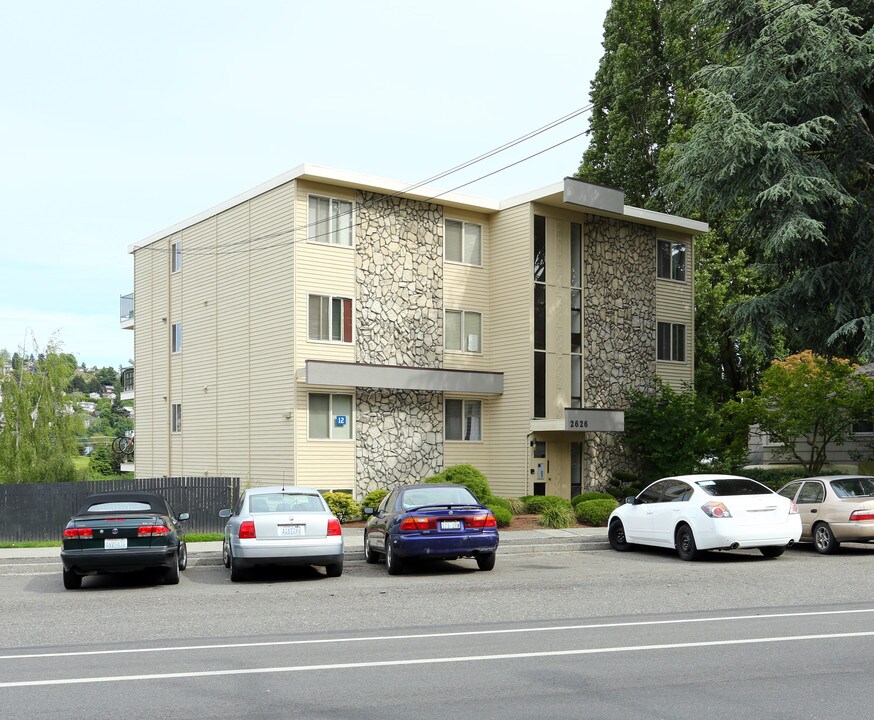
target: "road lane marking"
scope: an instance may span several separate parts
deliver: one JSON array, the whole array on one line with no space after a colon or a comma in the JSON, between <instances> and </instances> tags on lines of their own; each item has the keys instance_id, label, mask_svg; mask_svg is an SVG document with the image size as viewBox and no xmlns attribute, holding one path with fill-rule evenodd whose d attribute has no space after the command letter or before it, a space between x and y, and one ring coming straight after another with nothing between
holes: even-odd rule
<instances>
[{"instance_id":1,"label":"road lane marking","mask_svg":"<svg viewBox=\"0 0 874 720\"><path fill-rule=\"evenodd\" d=\"M98 650L0 655L0 660L10 660L108 655L176 651L189 651L329 644L400 640L413 640L458 637L581 630L704 623L718 621L734 621L846 615L874 613L874 608L863 609L764 614L626 622L620 623L596 623L558 626L514 628L397 635L347 637L298 640L154 647Z\"/></svg>"},{"instance_id":2,"label":"road lane marking","mask_svg":"<svg viewBox=\"0 0 874 720\"><path fill-rule=\"evenodd\" d=\"M874 636L874 631L861 632L788 636L648 645L594 648L556 651L546 651L485 655L379 661L276 667L134 675L73 678L9 682L0 683L0 689L13 688L119 682L221 677L225 676L267 674L354 669L368 669L395 666L408 666L457 663L588 655L627 652L636 652L707 647L853 638Z\"/></svg>"}]
</instances>

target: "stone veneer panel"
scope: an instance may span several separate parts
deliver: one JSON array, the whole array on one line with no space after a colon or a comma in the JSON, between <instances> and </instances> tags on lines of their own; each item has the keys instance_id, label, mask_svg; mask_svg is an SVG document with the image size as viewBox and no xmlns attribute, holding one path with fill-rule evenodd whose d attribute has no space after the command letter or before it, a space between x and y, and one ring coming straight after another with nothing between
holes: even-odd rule
<instances>
[{"instance_id":1,"label":"stone veneer panel","mask_svg":"<svg viewBox=\"0 0 874 720\"><path fill-rule=\"evenodd\" d=\"M443 211L438 205L359 191L357 200L355 333L356 337L356 362L409 367L441 368L443 363ZM418 481L439 471L443 465L443 393L358 388L356 399L356 490L360 496L369 491Z\"/></svg>"},{"instance_id":2,"label":"stone veneer panel","mask_svg":"<svg viewBox=\"0 0 874 720\"><path fill-rule=\"evenodd\" d=\"M622 408L627 406L626 392L632 389L649 390L656 372L655 344L656 336L656 312L655 229L587 214L584 235L584 363L585 405L596 408ZM604 487L614 471L629 469L629 463L614 433L589 433L587 439L586 487Z\"/></svg>"}]
</instances>

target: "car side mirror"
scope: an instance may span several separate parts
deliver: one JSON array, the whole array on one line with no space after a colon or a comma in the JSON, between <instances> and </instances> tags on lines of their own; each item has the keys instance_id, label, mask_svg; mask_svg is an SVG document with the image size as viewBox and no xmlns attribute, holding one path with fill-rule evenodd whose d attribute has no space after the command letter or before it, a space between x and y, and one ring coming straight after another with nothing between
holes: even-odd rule
<instances>
[{"instance_id":1,"label":"car side mirror","mask_svg":"<svg viewBox=\"0 0 874 720\"><path fill-rule=\"evenodd\" d=\"M370 516L375 514L375 512L374 508L370 507L365 507L362 512L366 516Z\"/></svg>"},{"instance_id":2,"label":"car side mirror","mask_svg":"<svg viewBox=\"0 0 874 720\"><path fill-rule=\"evenodd\" d=\"M625 502L626 504L633 505L637 504L637 498L634 496L628 496L630 497L626 497Z\"/></svg>"},{"instance_id":3,"label":"car side mirror","mask_svg":"<svg viewBox=\"0 0 874 720\"><path fill-rule=\"evenodd\" d=\"M179 521L185 521L189 519L191 515L187 512L182 512L184 513L179 513L178 518Z\"/></svg>"},{"instance_id":4,"label":"car side mirror","mask_svg":"<svg viewBox=\"0 0 874 720\"><path fill-rule=\"evenodd\" d=\"M219 517L223 518L227 518L231 516L233 512L229 509L223 509L219 511Z\"/></svg>"}]
</instances>

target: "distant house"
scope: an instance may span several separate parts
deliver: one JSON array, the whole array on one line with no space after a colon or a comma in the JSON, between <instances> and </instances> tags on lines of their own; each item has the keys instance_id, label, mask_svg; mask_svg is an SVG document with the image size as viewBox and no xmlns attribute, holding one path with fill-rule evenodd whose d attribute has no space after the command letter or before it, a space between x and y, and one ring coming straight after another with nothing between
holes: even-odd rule
<instances>
[{"instance_id":1,"label":"distant house","mask_svg":"<svg viewBox=\"0 0 874 720\"><path fill-rule=\"evenodd\" d=\"M694 236L709 229L705 223L625 205L623 191L569 179L505 200L485 199L305 164L134 245L134 309L123 305L122 327L135 331L137 476L231 474L250 482L282 482L352 490L356 495L421 479L453 464L470 463L484 471L497 495L553 494L569 497L584 488L601 486L625 462L616 434L622 431L627 390L648 388L656 375L677 389L693 381Z\"/></svg>"},{"instance_id":2,"label":"distant house","mask_svg":"<svg viewBox=\"0 0 874 720\"><path fill-rule=\"evenodd\" d=\"M81 401L77 404L81 409L90 414L94 413L96 410L96 403L88 401Z\"/></svg>"}]
</instances>

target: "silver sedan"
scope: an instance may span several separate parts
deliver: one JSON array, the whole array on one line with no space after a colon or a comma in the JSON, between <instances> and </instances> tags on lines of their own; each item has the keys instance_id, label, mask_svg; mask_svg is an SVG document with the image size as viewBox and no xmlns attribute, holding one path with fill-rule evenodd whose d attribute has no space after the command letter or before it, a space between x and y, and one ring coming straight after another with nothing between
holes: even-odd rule
<instances>
[{"instance_id":1,"label":"silver sedan","mask_svg":"<svg viewBox=\"0 0 874 720\"><path fill-rule=\"evenodd\" d=\"M233 582L243 580L250 568L263 565L322 565L329 577L340 577L343 569L344 543L339 520L334 516L317 489L296 486L276 487L253 487L241 494L234 509L223 509L219 515L228 519L224 532L223 559Z\"/></svg>"}]
</instances>

